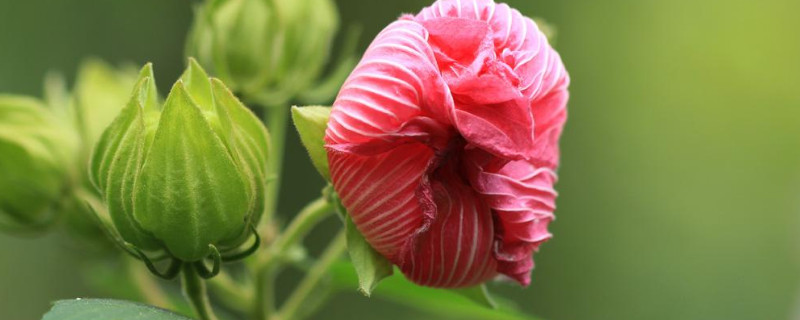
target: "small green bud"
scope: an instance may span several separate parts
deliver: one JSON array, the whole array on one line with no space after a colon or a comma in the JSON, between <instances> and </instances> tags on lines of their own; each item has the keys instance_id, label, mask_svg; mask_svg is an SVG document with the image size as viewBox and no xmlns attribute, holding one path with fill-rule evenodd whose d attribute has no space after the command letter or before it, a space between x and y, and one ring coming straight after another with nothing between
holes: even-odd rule
<instances>
[{"instance_id":1,"label":"small green bud","mask_svg":"<svg viewBox=\"0 0 800 320\"><path fill-rule=\"evenodd\" d=\"M131 90L137 82L137 70L130 66L126 66L119 68L114 68L101 60L89 59L81 63L73 91L73 101L71 106L76 120L76 126L81 133L81 138L84 142L86 151L90 151L105 129L114 119L130 98Z\"/></svg>"},{"instance_id":2,"label":"small green bud","mask_svg":"<svg viewBox=\"0 0 800 320\"><path fill-rule=\"evenodd\" d=\"M76 170L79 174L76 179L72 194L62 204L61 209L67 231L78 239L102 249L109 248L106 236L99 227L85 202L97 201L100 195L95 192L89 180L87 167L92 149L105 128L110 124L128 102L133 88L138 78L138 71L130 65L114 68L102 60L90 58L80 64L72 91L67 89L66 82L62 76L56 73L49 74L45 81L45 99L55 115L69 122L80 139L80 152L76 153Z\"/></svg>"},{"instance_id":3,"label":"small green bud","mask_svg":"<svg viewBox=\"0 0 800 320\"><path fill-rule=\"evenodd\" d=\"M155 251L165 250L175 258L188 262L201 260L212 252L210 244L223 253L238 248L247 239L252 225L256 224L264 209L264 191L266 182L267 132L259 120L217 79L211 79L194 60L190 60L189 67L172 88L162 107L158 101L151 65L144 66L129 103L103 134L94 151L90 172L92 182L102 193L117 233L126 241L143 250Z\"/></svg>"},{"instance_id":4,"label":"small green bud","mask_svg":"<svg viewBox=\"0 0 800 320\"><path fill-rule=\"evenodd\" d=\"M78 138L67 126L58 119L38 100L26 97L6 95L0 95L0 224L23 230L42 226L49 222L66 191L72 183L75 173L72 169L75 164L75 155L77 151Z\"/></svg>"},{"instance_id":5,"label":"small green bud","mask_svg":"<svg viewBox=\"0 0 800 320\"><path fill-rule=\"evenodd\" d=\"M334 2L330 0L208 0L198 7L187 44L187 55L197 57L200 62L232 87L235 91L268 98L277 103L281 103L308 89L317 82L325 66L339 22Z\"/></svg>"}]
</instances>

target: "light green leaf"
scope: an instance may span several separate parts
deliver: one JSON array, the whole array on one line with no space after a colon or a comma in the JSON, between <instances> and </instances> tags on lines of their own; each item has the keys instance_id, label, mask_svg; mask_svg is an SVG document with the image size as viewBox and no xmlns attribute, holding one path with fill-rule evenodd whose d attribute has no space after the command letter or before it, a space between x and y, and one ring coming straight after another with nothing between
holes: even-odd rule
<instances>
[{"instance_id":1,"label":"light green leaf","mask_svg":"<svg viewBox=\"0 0 800 320\"><path fill-rule=\"evenodd\" d=\"M302 142L308 152L314 166L326 181L330 181L330 175L327 156L324 146L324 138L328 120L332 108L319 106L298 107L294 106L292 109L292 119L299 134Z\"/></svg>"},{"instance_id":2,"label":"light green leaf","mask_svg":"<svg viewBox=\"0 0 800 320\"><path fill-rule=\"evenodd\" d=\"M512 302L499 298L493 299L497 301L498 309L489 309L482 305L476 304L473 300L453 291L419 286L409 281L403 276L394 276L383 281L379 287L374 291L373 296L417 309L432 314L437 319L482 320L533 320L538 318L519 312ZM341 290L351 290L358 282L358 277L347 262L342 261L333 265L331 272L333 283Z\"/></svg>"},{"instance_id":3,"label":"light green leaf","mask_svg":"<svg viewBox=\"0 0 800 320\"><path fill-rule=\"evenodd\" d=\"M457 289L450 289L454 293L459 294L469 299L478 304L492 309L496 308L496 304L490 294L485 284L467 288Z\"/></svg>"},{"instance_id":4,"label":"light green leaf","mask_svg":"<svg viewBox=\"0 0 800 320\"><path fill-rule=\"evenodd\" d=\"M118 300L96 299L77 299L73 300L63 300L55 302L53 307L41 320L107 320L111 319L118 320L191 320L190 318L162 309L138 303Z\"/></svg>"}]
</instances>

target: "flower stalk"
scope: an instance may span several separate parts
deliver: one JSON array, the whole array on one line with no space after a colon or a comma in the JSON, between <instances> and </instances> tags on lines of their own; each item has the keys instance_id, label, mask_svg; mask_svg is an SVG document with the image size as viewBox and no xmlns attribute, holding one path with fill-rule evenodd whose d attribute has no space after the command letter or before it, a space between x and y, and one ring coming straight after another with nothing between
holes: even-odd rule
<instances>
[{"instance_id":1,"label":"flower stalk","mask_svg":"<svg viewBox=\"0 0 800 320\"><path fill-rule=\"evenodd\" d=\"M194 267L190 264L184 264L183 269L181 274L183 294L191 306L199 320L216 320L218 319L214 313L209 302L205 283L197 273Z\"/></svg>"},{"instance_id":2,"label":"flower stalk","mask_svg":"<svg viewBox=\"0 0 800 320\"><path fill-rule=\"evenodd\" d=\"M280 264L291 247L300 242L307 232L333 211L333 206L322 196L306 205L287 226L284 232L280 234L270 246L258 256L253 268L256 278L256 286L253 309L251 313L252 320L269 319L274 312L274 281L277 274L280 270Z\"/></svg>"},{"instance_id":3,"label":"flower stalk","mask_svg":"<svg viewBox=\"0 0 800 320\"><path fill-rule=\"evenodd\" d=\"M330 268L346 250L346 238L344 230L341 230L325 250L320 258L309 271L305 277L289 297L278 313L271 320L285 320L296 319L300 308L319 284L320 280L325 276Z\"/></svg>"}]
</instances>

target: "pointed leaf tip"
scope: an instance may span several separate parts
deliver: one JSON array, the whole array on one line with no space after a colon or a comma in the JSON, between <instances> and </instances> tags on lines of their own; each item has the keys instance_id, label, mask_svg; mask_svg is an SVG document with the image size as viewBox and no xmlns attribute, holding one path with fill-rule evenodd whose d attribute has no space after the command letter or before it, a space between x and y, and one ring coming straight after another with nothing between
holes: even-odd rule
<instances>
[{"instance_id":1,"label":"pointed leaf tip","mask_svg":"<svg viewBox=\"0 0 800 320\"><path fill-rule=\"evenodd\" d=\"M359 286L358 291L369 298L372 292L377 286L381 280L393 275L393 264L374 249L365 239L355 226L351 219L347 216L346 221L346 231L348 252L358 277Z\"/></svg>"},{"instance_id":2,"label":"pointed leaf tip","mask_svg":"<svg viewBox=\"0 0 800 320\"><path fill-rule=\"evenodd\" d=\"M209 112L213 112L214 106L212 90L211 85L211 81L208 74L196 60L192 58L189 58L187 67L180 79L180 81L184 82L186 90L190 93L191 96L203 111Z\"/></svg>"},{"instance_id":3,"label":"pointed leaf tip","mask_svg":"<svg viewBox=\"0 0 800 320\"><path fill-rule=\"evenodd\" d=\"M301 107L293 106L291 110L293 121L301 139L302 143L306 149L311 159L314 166L326 181L331 181L330 175L327 154L324 147L324 138L331 109L330 107L315 106Z\"/></svg>"},{"instance_id":4,"label":"pointed leaf tip","mask_svg":"<svg viewBox=\"0 0 800 320\"><path fill-rule=\"evenodd\" d=\"M492 309L494 309L497 307L495 302L491 296L485 284L467 288L455 289L449 290L464 297L479 305Z\"/></svg>"},{"instance_id":5,"label":"pointed leaf tip","mask_svg":"<svg viewBox=\"0 0 800 320\"><path fill-rule=\"evenodd\" d=\"M149 62L143 66L139 73L139 74L134 91L134 97L138 98L144 110L151 111L159 110L159 99L152 63Z\"/></svg>"}]
</instances>

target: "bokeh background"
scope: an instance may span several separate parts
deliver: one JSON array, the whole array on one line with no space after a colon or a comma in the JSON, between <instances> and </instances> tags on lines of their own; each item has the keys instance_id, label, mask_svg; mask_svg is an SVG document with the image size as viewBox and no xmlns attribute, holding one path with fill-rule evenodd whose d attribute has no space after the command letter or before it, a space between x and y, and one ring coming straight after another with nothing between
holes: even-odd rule
<instances>
[{"instance_id":1,"label":"bokeh background","mask_svg":"<svg viewBox=\"0 0 800 320\"><path fill-rule=\"evenodd\" d=\"M562 140L563 164L560 174L557 220L551 227L555 237L537 256L533 284L526 290L503 285L493 289L516 301L523 310L546 319L800 319L800 70L800 0L551 1L508 0L527 15L542 18L557 28L556 45L572 77L569 123ZM153 61L161 85L171 84L184 66L183 41L191 19L191 2L175 0L102 1L89 0L1 0L0 5L0 92L40 95L44 72L59 69L71 78L82 58L93 55L115 63ZM62 234L28 238L0 235L0 319L38 319L55 299L96 296L101 294L84 282L82 269L88 259ZM337 0L344 25L359 24L364 27L362 50L380 29L403 12L416 12L429 0ZM316 195L322 184L292 134L288 149L281 211L285 218ZM316 316L321 319L415 319L438 318L375 298L370 301L354 293L337 297ZM337 221L330 221L314 232L308 243L314 253L337 229ZM290 272L281 281L289 284L296 275Z\"/></svg>"}]
</instances>

